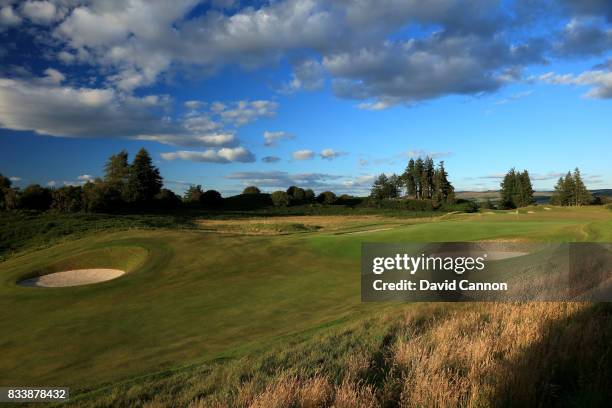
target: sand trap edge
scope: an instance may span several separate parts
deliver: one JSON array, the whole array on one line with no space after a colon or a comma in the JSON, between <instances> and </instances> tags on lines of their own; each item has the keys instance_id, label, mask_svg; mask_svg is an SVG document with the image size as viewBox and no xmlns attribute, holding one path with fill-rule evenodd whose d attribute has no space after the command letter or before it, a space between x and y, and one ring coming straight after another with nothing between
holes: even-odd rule
<instances>
[{"instance_id":1,"label":"sand trap edge","mask_svg":"<svg viewBox=\"0 0 612 408\"><path fill-rule=\"evenodd\" d=\"M81 269L58 272L27 279L17 282L18 285L26 287L67 287L87 285L112 280L124 275L126 271L115 269Z\"/></svg>"}]
</instances>

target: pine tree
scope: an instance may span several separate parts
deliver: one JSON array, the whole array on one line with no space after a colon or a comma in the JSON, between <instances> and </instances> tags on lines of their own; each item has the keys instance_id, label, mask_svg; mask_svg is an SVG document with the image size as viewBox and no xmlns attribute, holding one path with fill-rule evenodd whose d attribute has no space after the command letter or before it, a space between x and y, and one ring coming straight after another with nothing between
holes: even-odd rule
<instances>
[{"instance_id":1,"label":"pine tree","mask_svg":"<svg viewBox=\"0 0 612 408\"><path fill-rule=\"evenodd\" d=\"M587 205L592 199L592 197L590 193L586 187L581 177L580 170L576 167L574 171L573 176L575 191L575 205L579 206L583 205Z\"/></svg>"},{"instance_id":2,"label":"pine tree","mask_svg":"<svg viewBox=\"0 0 612 408\"><path fill-rule=\"evenodd\" d=\"M575 181L570 171L568 171L564 179L563 186L564 195L563 196L563 202L570 206L575 205L576 201L576 188Z\"/></svg>"},{"instance_id":3,"label":"pine tree","mask_svg":"<svg viewBox=\"0 0 612 408\"><path fill-rule=\"evenodd\" d=\"M440 161L439 166L439 172L440 186L443 198L446 203L454 203L455 199L454 188L447 178L448 174L445 169L444 165L444 161Z\"/></svg>"},{"instance_id":4,"label":"pine tree","mask_svg":"<svg viewBox=\"0 0 612 408\"><path fill-rule=\"evenodd\" d=\"M516 203L518 207L523 207L532 204L534 200L533 196L534 192L528 171L524 170L520 175L517 175L518 181L518 198Z\"/></svg>"},{"instance_id":5,"label":"pine tree","mask_svg":"<svg viewBox=\"0 0 612 408\"><path fill-rule=\"evenodd\" d=\"M501 200L503 208L516 208L515 198L517 190L516 179L516 172L513 167L511 170L507 172L501 184Z\"/></svg>"},{"instance_id":6,"label":"pine tree","mask_svg":"<svg viewBox=\"0 0 612 408\"><path fill-rule=\"evenodd\" d=\"M115 155L110 156L104 168L105 172L104 180L109 187L115 189L123 195L125 194L129 175L130 167L128 161L128 153L124 150Z\"/></svg>"},{"instance_id":7,"label":"pine tree","mask_svg":"<svg viewBox=\"0 0 612 408\"><path fill-rule=\"evenodd\" d=\"M428 156L425 160L424 164L423 183L424 194L425 198L432 199L434 192L434 174L435 172L433 159Z\"/></svg>"},{"instance_id":8,"label":"pine tree","mask_svg":"<svg viewBox=\"0 0 612 408\"><path fill-rule=\"evenodd\" d=\"M407 195L412 196L416 198L416 185L414 176L415 172L415 164L414 159L410 159L407 167L402 176L403 185L405 186Z\"/></svg>"},{"instance_id":9,"label":"pine tree","mask_svg":"<svg viewBox=\"0 0 612 408\"><path fill-rule=\"evenodd\" d=\"M556 185L555 186L554 191L551 197L550 201L552 205L556 205L563 206L568 205L566 198L564 181L564 177L560 177Z\"/></svg>"},{"instance_id":10,"label":"pine tree","mask_svg":"<svg viewBox=\"0 0 612 408\"><path fill-rule=\"evenodd\" d=\"M422 159L418 158L415 162L414 170L413 175L415 181L416 195L416 199L423 199L424 173L424 163Z\"/></svg>"},{"instance_id":11,"label":"pine tree","mask_svg":"<svg viewBox=\"0 0 612 408\"><path fill-rule=\"evenodd\" d=\"M148 152L142 147L136 155L130 168L126 192L127 202L140 203L151 201L155 195L159 193L163 184L163 180L157 168L152 164L152 160Z\"/></svg>"}]
</instances>

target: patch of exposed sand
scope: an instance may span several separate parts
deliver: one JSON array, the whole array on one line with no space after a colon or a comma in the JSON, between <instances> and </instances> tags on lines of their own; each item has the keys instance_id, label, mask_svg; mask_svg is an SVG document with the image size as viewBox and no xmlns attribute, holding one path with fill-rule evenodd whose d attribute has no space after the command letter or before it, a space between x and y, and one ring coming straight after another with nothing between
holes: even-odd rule
<instances>
[{"instance_id":1,"label":"patch of exposed sand","mask_svg":"<svg viewBox=\"0 0 612 408\"><path fill-rule=\"evenodd\" d=\"M114 269L80 269L54 273L20 281L18 284L22 286L33 287L66 287L84 285L111 280L119 277L125 274L125 271Z\"/></svg>"}]
</instances>

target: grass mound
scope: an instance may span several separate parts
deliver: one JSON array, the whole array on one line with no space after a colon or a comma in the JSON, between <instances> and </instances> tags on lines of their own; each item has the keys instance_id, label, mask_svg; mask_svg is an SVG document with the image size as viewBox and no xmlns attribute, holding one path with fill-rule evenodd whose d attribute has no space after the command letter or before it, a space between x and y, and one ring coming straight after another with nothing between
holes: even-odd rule
<instances>
[{"instance_id":1,"label":"grass mound","mask_svg":"<svg viewBox=\"0 0 612 408\"><path fill-rule=\"evenodd\" d=\"M22 276L19 280L29 279L40 276L58 272L83 269L117 269L128 273L136 269L146 261L149 252L144 248L135 246L111 246L102 248L85 251L54 262L41 268L29 272Z\"/></svg>"}]
</instances>

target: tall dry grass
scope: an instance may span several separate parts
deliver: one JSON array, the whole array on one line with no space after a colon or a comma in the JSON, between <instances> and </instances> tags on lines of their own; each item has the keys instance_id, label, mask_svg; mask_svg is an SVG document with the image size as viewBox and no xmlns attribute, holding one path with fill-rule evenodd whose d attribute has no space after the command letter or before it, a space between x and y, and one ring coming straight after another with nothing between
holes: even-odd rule
<instances>
[{"instance_id":1,"label":"tall dry grass","mask_svg":"<svg viewBox=\"0 0 612 408\"><path fill-rule=\"evenodd\" d=\"M609 349L610 314L593 315L592 305L584 303L537 303L519 304L487 303L455 308L446 314L436 307L427 318L417 311L408 310L378 351L372 355L356 354L350 357L342 380L334 384L333 379L323 376L303 378L296 374L289 376L282 373L260 393L247 400L239 401L238 405L253 407L373 407L391 405L406 407L446 407L525 406L563 404L564 393L571 393L572 398L592 396L591 391L599 392L610 383L609 359L604 367L592 366L594 350ZM581 378L564 378L576 374Z\"/></svg>"}]
</instances>

